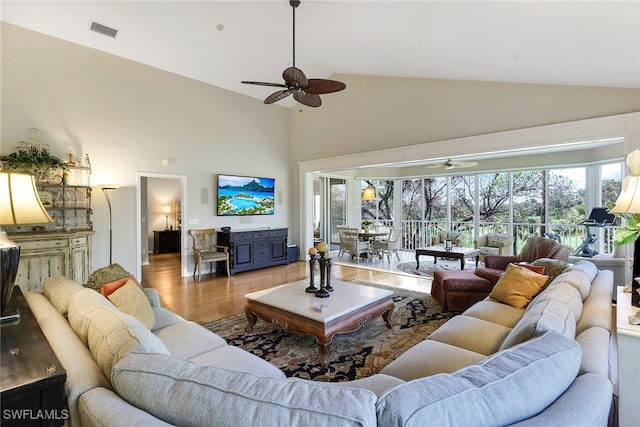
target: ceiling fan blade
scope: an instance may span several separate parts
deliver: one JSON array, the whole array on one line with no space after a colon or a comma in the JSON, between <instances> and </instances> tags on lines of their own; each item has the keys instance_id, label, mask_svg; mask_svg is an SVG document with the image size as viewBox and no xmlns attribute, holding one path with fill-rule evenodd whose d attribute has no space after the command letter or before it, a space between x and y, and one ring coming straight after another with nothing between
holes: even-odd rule
<instances>
[{"instance_id":1,"label":"ceiling fan blade","mask_svg":"<svg viewBox=\"0 0 640 427\"><path fill-rule=\"evenodd\" d=\"M241 83L246 84L257 85L273 87L278 87L287 88L287 86L283 84L279 83L260 82L254 81L241 81Z\"/></svg>"},{"instance_id":2,"label":"ceiling fan blade","mask_svg":"<svg viewBox=\"0 0 640 427\"><path fill-rule=\"evenodd\" d=\"M306 93L317 94L324 94L331 93L343 90L347 87L344 83L337 81L325 79L308 79L308 85L305 89Z\"/></svg>"},{"instance_id":3,"label":"ceiling fan blade","mask_svg":"<svg viewBox=\"0 0 640 427\"><path fill-rule=\"evenodd\" d=\"M287 89L286 90L278 91L274 93L269 96L264 100L264 104L269 104L274 103L280 100L285 98L295 92L293 91L295 90Z\"/></svg>"},{"instance_id":4,"label":"ceiling fan blade","mask_svg":"<svg viewBox=\"0 0 640 427\"><path fill-rule=\"evenodd\" d=\"M300 103L309 107L319 107L322 103L319 95L307 93L301 90L297 90L293 95L294 99Z\"/></svg>"},{"instance_id":5,"label":"ceiling fan blade","mask_svg":"<svg viewBox=\"0 0 640 427\"><path fill-rule=\"evenodd\" d=\"M440 168L445 166L444 164L440 163L436 164L431 164L424 166L427 168Z\"/></svg>"},{"instance_id":6,"label":"ceiling fan blade","mask_svg":"<svg viewBox=\"0 0 640 427\"><path fill-rule=\"evenodd\" d=\"M453 162L453 164L455 167L459 167L463 168L472 167L478 165L478 162L471 161L469 162Z\"/></svg>"},{"instance_id":7,"label":"ceiling fan blade","mask_svg":"<svg viewBox=\"0 0 640 427\"><path fill-rule=\"evenodd\" d=\"M303 71L297 68L293 67L288 67L290 68L285 69L282 76L286 83L288 87L297 87L306 88L308 85L308 80Z\"/></svg>"}]
</instances>

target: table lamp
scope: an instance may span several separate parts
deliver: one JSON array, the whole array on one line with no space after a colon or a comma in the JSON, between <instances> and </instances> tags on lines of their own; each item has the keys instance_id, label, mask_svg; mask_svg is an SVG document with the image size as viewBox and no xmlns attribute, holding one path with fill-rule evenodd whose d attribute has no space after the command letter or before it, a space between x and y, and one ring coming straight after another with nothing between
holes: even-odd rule
<instances>
[{"instance_id":1,"label":"table lamp","mask_svg":"<svg viewBox=\"0 0 640 427\"><path fill-rule=\"evenodd\" d=\"M626 162L630 170L630 174L622 181L622 190L610 212L616 214L640 214L640 149L636 149L627 156ZM640 276L640 230L631 230L632 234L635 233L633 264L632 269L632 305L636 307L640 307L640 285L636 279ZM637 225L640 226L640 221Z\"/></svg>"},{"instance_id":2,"label":"table lamp","mask_svg":"<svg viewBox=\"0 0 640 427\"><path fill-rule=\"evenodd\" d=\"M19 319L19 313L15 310L9 313L6 308L13 291L18 268L20 253L20 247L14 242L9 239L7 234L1 226L25 225L49 223L53 221L42 204L37 192L34 176L30 174L6 171L0 171L0 279L1 301L0 323Z\"/></svg>"},{"instance_id":3,"label":"table lamp","mask_svg":"<svg viewBox=\"0 0 640 427\"><path fill-rule=\"evenodd\" d=\"M164 205L163 208L163 212L165 215L166 222L165 227L165 231L169 230L168 217L171 212L170 206L168 205Z\"/></svg>"}]
</instances>

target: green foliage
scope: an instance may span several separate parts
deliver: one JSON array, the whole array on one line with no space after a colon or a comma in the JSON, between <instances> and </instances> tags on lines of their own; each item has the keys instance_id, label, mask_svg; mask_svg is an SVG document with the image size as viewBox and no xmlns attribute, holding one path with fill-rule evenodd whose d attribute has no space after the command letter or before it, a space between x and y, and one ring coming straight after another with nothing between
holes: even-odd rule
<instances>
[{"instance_id":1,"label":"green foliage","mask_svg":"<svg viewBox=\"0 0 640 427\"><path fill-rule=\"evenodd\" d=\"M623 218L627 221L626 226L619 228L616 232L616 236L613 245L618 246L632 243L640 237L640 214L623 214L615 213L616 216ZM614 207L614 203L608 202L606 207L610 210Z\"/></svg>"},{"instance_id":2,"label":"green foliage","mask_svg":"<svg viewBox=\"0 0 640 427\"><path fill-rule=\"evenodd\" d=\"M30 173L39 176L48 171L58 169L69 170L69 165L57 157L52 155L48 149L39 149L36 147L31 147L5 156L0 156L0 160L6 170Z\"/></svg>"}]
</instances>

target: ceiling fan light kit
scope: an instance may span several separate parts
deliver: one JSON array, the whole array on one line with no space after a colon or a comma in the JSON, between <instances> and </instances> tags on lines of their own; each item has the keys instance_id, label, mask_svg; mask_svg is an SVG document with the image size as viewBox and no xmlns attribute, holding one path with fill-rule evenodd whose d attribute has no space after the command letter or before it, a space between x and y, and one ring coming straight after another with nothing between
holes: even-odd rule
<instances>
[{"instance_id":1,"label":"ceiling fan light kit","mask_svg":"<svg viewBox=\"0 0 640 427\"><path fill-rule=\"evenodd\" d=\"M295 66L295 10L300 5L300 0L289 0L293 11L293 57L292 66L285 69L282 75L285 84L253 81L243 81L240 83L265 86L284 88L268 96L264 101L265 104L271 104L281 100L291 95L298 102L309 107L319 107L322 103L319 94L326 94L340 91L346 88L345 84L339 81L324 79L307 79L303 71Z\"/></svg>"}]
</instances>

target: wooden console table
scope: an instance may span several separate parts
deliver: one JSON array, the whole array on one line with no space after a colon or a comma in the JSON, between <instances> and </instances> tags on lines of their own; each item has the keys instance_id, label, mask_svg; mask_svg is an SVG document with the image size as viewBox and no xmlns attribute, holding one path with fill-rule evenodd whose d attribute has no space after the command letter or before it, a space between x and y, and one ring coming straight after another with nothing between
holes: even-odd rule
<instances>
[{"instance_id":1,"label":"wooden console table","mask_svg":"<svg viewBox=\"0 0 640 427\"><path fill-rule=\"evenodd\" d=\"M69 416L65 403L64 386L66 379L66 372L54 353L27 304L20 288L15 286L9 307L19 309L20 321L3 323L0 329L1 355L0 378L0 398L2 402L2 426L61 426Z\"/></svg>"}]
</instances>

